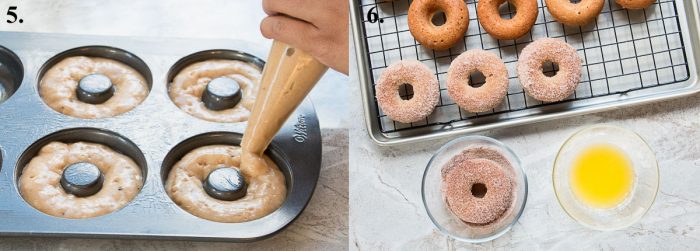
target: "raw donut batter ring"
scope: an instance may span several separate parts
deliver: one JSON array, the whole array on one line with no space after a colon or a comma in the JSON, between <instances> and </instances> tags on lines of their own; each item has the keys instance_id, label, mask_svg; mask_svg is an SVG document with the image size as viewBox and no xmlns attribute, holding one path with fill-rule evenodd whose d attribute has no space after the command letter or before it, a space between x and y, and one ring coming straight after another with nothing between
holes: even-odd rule
<instances>
[{"instance_id":1,"label":"raw donut batter ring","mask_svg":"<svg viewBox=\"0 0 700 251\"><path fill-rule=\"evenodd\" d=\"M143 76L137 71L128 65L112 59L77 56L65 58L45 72L39 84L40 95L47 105L58 112L74 117L87 119L112 117L130 111L143 102L148 94L149 88ZM102 104L91 104L80 101L77 96L78 82L83 78L96 72L109 78L114 86L114 95Z\"/></svg>"},{"instance_id":2,"label":"raw donut batter ring","mask_svg":"<svg viewBox=\"0 0 700 251\"><path fill-rule=\"evenodd\" d=\"M430 115L439 101L439 84L437 78L428 67L417 61L400 61L392 64L383 71L376 85L376 96L378 104L386 115L393 120L403 123L411 123L422 119ZM408 100L403 100L399 94L399 87L404 84L410 84L413 88L414 93L412 98Z\"/></svg>"},{"instance_id":3,"label":"raw donut batter ring","mask_svg":"<svg viewBox=\"0 0 700 251\"><path fill-rule=\"evenodd\" d=\"M486 159L469 159L459 163L455 163L446 174L443 185L445 200L450 210L459 218L466 223L477 224L487 224L496 220L512 206L513 186L510 179L506 173L500 168L496 162ZM480 184L485 187L485 191L477 192L474 188Z\"/></svg>"},{"instance_id":4,"label":"raw donut batter ring","mask_svg":"<svg viewBox=\"0 0 700 251\"><path fill-rule=\"evenodd\" d=\"M39 152L24 168L19 179L19 190L24 200L38 210L53 216L73 219L94 217L104 215L122 208L132 200L139 192L143 184L142 172L140 167L130 158L115 151L106 146L100 144L80 142L69 144L57 142L52 142L42 147ZM88 162L98 167L104 176L104 181L101 189L95 194L85 197L78 197L65 191L60 183L63 171L67 166L79 162Z\"/></svg>"},{"instance_id":5,"label":"raw donut batter ring","mask_svg":"<svg viewBox=\"0 0 700 251\"><path fill-rule=\"evenodd\" d=\"M516 39L526 34L532 27L536 21L539 12L537 0L480 0L477 5L478 20L482 27L492 36L498 39ZM516 9L516 14L510 19L505 19L500 16L499 10L499 6L507 1L508 1L514 5Z\"/></svg>"},{"instance_id":6,"label":"raw donut batter ring","mask_svg":"<svg viewBox=\"0 0 700 251\"><path fill-rule=\"evenodd\" d=\"M508 85L507 69L505 65L498 56L493 53L476 49L467 51L458 56L451 64L448 73L447 87L449 96L462 108L470 112L484 112L492 109L500 104L507 93ZM485 83L481 86L476 88L469 85L469 78L471 74L478 71L486 77Z\"/></svg>"},{"instance_id":7,"label":"raw donut batter ring","mask_svg":"<svg viewBox=\"0 0 700 251\"><path fill-rule=\"evenodd\" d=\"M570 26L582 26L596 19L596 18L600 13L604 4L604 0L582 0L577 3L571 3L570 0L545 0L547 8L554 18L561 23Z\"/></svg>"},{"instance_id":8,"label":"raw donut batter ring","mask_svg":"<svg viewBox=\"0 0 700 251\"><path fill-rule=\"evenodd\" d=\"M411 3L408 12L408 22L409 30L416 40L426 47L437 50L444 50L449 48L461 39L467 30L469 21L469 15L466 3L462 0L416 0ZM432 17L439 11L444 12L446 19L444 25L436 26L432 21Z\"/></svg>"},{"instance_id":9,"label":"raw donut batter ring","mask_svg":"<svg viewBox=\"0 0 700 251\"><path fill-rule=\"evenodd\" d=\"M616 3L623 7L623 8L630 9L643 9L648 7L655 2L657 1L655 0L616 0Z\"/></svg>"},{"instance_id":10,"label":"raw donut batter ring","mask_svg":"<svg viewBox=\"0 0 700 251\"><path fill-rule=\"evenodd\" d=\"M273 161L266 156L264 158L269 170L255 177L243 172L248 188L245 196L233 201L218 200L209 196L203 188L203 183L207 176L214 170L221 167L240 167L241 147L225 145L210 145L194 149L181 158L170 170L165 186L167 193L177 205L192 214L201 218L213 221L231 223L251 221L265 216L277 210L285 200L287 192L285 177Z\"/></svg>"},{"instance_id":11,"label":"raw donut batter ring","mask_svg":"<svg viewBox=\"0 0 700 251\"><path fill-rule=\"evenodd\" d=\"M573 94L581 78L581 60L575 49L570 45L562 40L551 38L543 38L535 41L526 46L522 51L517 66L518 77L526 93L535 99L547 102L554 102L562 100ZM549 77L543 74L543 64L548 61L558 65L559 69L555 76Z\"/></svg>"}]
</instances>

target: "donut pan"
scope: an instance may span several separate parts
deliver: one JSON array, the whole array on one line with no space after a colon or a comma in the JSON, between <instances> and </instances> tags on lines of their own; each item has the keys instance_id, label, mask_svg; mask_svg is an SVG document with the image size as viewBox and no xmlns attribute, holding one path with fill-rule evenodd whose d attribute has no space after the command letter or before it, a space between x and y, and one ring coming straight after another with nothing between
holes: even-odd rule
<instances>
[{"instance_id":1,"label":"donut pan","mask_svg":"<svg viewBox=\"0 0 700 251\"><path fill-rule=\"evenodd\" d=\"M276 234L294 221L309 202L317 182L321 163L321 139L319 125L313 105L309 100L304 101L276 136L267 152L285 174L288 191L287 197L280 209L260 219L242 223L219 223L199 218L185 211L175 204L165 192L164 183L170 167L188 151L200 146L215 144L239 145L246 123L216 123L197 119L180 110L168 97L167 85L176 72L189 63L216 58L245 60L262 67L268 49L235 40L206 40L87 36L29 33L0 32L0 102L0 235L50 236L112 238L167 239L241 242L258 240ZM130 157L142 167L145 179L143 188L133 201L120 210L99 217L83 219L65 219L44 214L26 203L19 193L17 183L21 170L43 145L51 141L71 142L84 141L104 144ZM46 105L38 94L38 82L43 71L59 59L74 55L81 55L111 58L126 63L142 73L151 85L150 93L144 102L133 110L115 117L103 119L78 119L56 112Z\"/></svg>"},{"instance_id":2,"label":"donut pan","mask_svg":"<svg viewBox=\"0 0 700 251\"><path fill-rule=\"evenodd\" d=\"M700 13L697 0L658 0L645 10L625 10L612 0L606 0L603 9L596 21L581 27L569 27L555 21L547 9L544 0L538 0L538 17L530 32L516 40L497 40L484 31L478 22L477 1L466 1L469 12L469 27L462 40L448 50L436 51L420 45L413 37L408 27L407 15L411 0L352 0L351 5L351 21L366 123L371 138L379 145L389 145L476 132L555 119L687 96L700 92L699 74L700 50ZM525 94L517 78L516 67L520 51L531 42L544 37L552 37L564 40L575 48L582 60L582 78L574 95L561 102L545 103L533 99ZM423 120L408 124L396 122L383 114L376 101L374 85L386 67L400 60L417 60L432 69L440 84L440 100L432 114ZM466 50L481 49L495 53L503 60L508 70L509 86L508 93L499 107L484 113L470 113L459 108L449 96L446 87L447 72L452 60ZM508 4L500 7L501 16L512 17L515 12L514 6ZM406 98L413 93L409 88L400 88L399 95ZM470 83L483 83L483 76L472 75ZM558 70L557 66L545 65L543 71L550 72Z\"/></svg>"}]
</instances>

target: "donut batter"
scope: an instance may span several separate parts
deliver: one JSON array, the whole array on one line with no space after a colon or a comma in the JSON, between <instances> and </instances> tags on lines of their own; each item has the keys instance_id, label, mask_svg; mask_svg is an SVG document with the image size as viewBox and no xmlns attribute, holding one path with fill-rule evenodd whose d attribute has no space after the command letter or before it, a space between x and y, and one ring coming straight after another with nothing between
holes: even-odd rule
<instances>
[{"instance_id":1,"label":"donut batter","mask_svg":"<svg viewBox=\"0 0 700 251\"><path fill-rule=\"evenodd\" d=\"M248 184L246 196L234 201L225 201L212 198L203 189L203 182L209 173L222 165L227 166L240 167L241 148L236 146L222 145L211 145L198 148L189 152L173 166L166 182L166 191L176 204L196 216L213 221L232 223L250 221L266 216L280 207L284 201L287 193L284 176L274 162L265 156L266 171L255 176L251 176L250 173L242 172Z\"/></svg>"},{"instance_id":2,"label":"donut batter","mask_svg":"<svg viewBox=\"0 0 700 251\"><path fill-rule=\"evenodd\" d=\"M24 168L19 179L19 190L24 200L38 210L53 216L73 219L94 217L104 215L122 208L137 195L143 184L142 172L140 168L132 159L113 150L106 146L100 144L81 142L69 144L57 142L52 142L41 148L39 152ZM77 197L64 191L60 184L60 180L64 169L69 165L78 162L88 162L98 166L104 177L104 182L100 191L93 195L86 197Z\"/></svg>"},{"instance_id":3,"label":"donut batter","mask_svg":"<svg viewBox=\"0 0 700 251\"><path fill-rule=\"evenodd\" d=\"M54 65L44 73L39 85L39 92L46 105L59 112L73 117L90 119L114 117L129 111L133 109L145 100L149 92L149 88L145 79L138 71L127 65L112 59L80 56L67 58ZM80 101L77 97L76 90L79 82L83 77L97 73L107 76L111 81L115 89L114 95L108 100L101 104L91 104Z\"/></svg>"},{"instance_id":4,"label":"donut batter","mask_svg":"<svg viewBox=\"0 0 700 251\"><path fill-rule=\"evenodd\" d=\"M260 82L261 72L257 66L245 62L233 60L224 60L216 59L199 62L189 65L178 73L174 78L168 89L169 95L172 101L181 109L192 116L205 120L215 122L227 122L229 123L247 121L253 108L258 91L258 83ZM242 99L235 107L219 111L211 110L207 108L201 99L202 95L208 83L212 80L219 77L228 77L235 80L239 83L242 93Z\"/></svg>"}]
</instances>

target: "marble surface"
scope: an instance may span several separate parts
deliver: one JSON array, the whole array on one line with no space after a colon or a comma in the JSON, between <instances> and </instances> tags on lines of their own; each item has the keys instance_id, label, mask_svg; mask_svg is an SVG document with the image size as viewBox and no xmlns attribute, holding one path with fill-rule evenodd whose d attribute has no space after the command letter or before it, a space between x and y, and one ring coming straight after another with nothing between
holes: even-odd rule
<instances>
[{"instance_id":1,"label":"marble surface","mask_svg":"<svg viewBox=\"0 0 700 251\"><path fill-rule=\"evenodd\" d=\"M230 250L234 249L263 250L295 249L300 250L347 250L348 236L348 131L345 127L347 120L343 113L347 108L347 77L336 72L329 71L311 93L311 99L315 103L323 134L323 161L320 179L314 195L304 213L291 226L272 238L258 242L245 244L174 241L71 239L55 238L0 237L0 250ZM123 36L208 38L245 40L268 48L272 43L260 35L258 25L264 16L259 0L214 0L196 1L180 0L136 1L34 0L30 1L0 0L0 9L5 10L6 6L18 6L18 13L24 24L10 24L0 21L0 31L13 31Z\"/></svg>"},{"instance_id":2,"label":"marble surface","mask_svg":"<svg viewBox=\"0 0 700 251\"><path fill-rule=\"evenodd\" d=\"M615 249L630 250L649 249L654 250L665 249L678 250L697 249L700 245L700 186L697 181L700 171L700 95L670 101L510 128L487 131L479 134L495 138L505 143L520 157L528 178L529 190L527 205L521 218L511 231L496 240L480 244L467 244L449 238L436 229L426 214L421 197L421 180L426 165L433 153L450 139L444 139L393 147L379 147L370 140L364 121L356 121L350 125L350 178L350 250L482 250L489 249L512 250L606 250ZM638 132L650 145L658 159L660 171L660 191L650 211L636 224L621 231L601 232L587 229L570 218L559 205L555 197L551 180L553 162L557 151L567 137L580 128L598 123L609 123L623 126ZM350 117L364 117L356 71L351 68L351 94Z\"/></svg>"}]
</instances>

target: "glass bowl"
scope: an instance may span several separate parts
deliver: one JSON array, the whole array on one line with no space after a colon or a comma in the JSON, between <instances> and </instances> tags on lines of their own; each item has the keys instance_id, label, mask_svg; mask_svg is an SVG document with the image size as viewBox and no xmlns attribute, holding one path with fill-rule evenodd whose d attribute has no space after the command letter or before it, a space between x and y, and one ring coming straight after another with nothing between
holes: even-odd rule
<instances>
[{"instance_id":1,"label":"glass bowl","mask_svg":"<svg viewBox=\"0 0 700 251\"><path fill-rule=\"evenodd\" d=\"M527 180L519 159L514 152L502 143L494 139L481 136L467 136L450 141L436 152L429 162L424 173L422 183L422 199L427 213L434 225L442 232L460 241L475 243L489 241L495 239L509 231L519 218L525 207L527 196ZM486 226L478 226L466 223L453 214L450 209L446 206L442 192L442 169L452 158L468 148L474 147L486 147L497 151L503 155L510 163L512 170L506 170L513 175L515 184L513 201L510 209L505 212L505 216Z\"/></svg>"},{"instance_id":2,"label":"glass bowl","mask_svg":"<svg viewBox=\"0 0 700 251\"><path fill-rule=\"evenodd\" d=\"M553 183L556 196L560 204L567 214L582 225L594 229L604 231L622 229L635 223L645 214L654 202L659 187L659 174L658 165L654 154L645 141L637 134L627 129L617 126L603 124L587 127L573 134L561 147L554 163L553 172ZM575 197L570 184L572 164L582 151L590 146L600 144L608 144L616 147L627 155L634 172L632 188L623 201L611 208L596 208L585 204Z\"/></svg>"}]
</instances>

